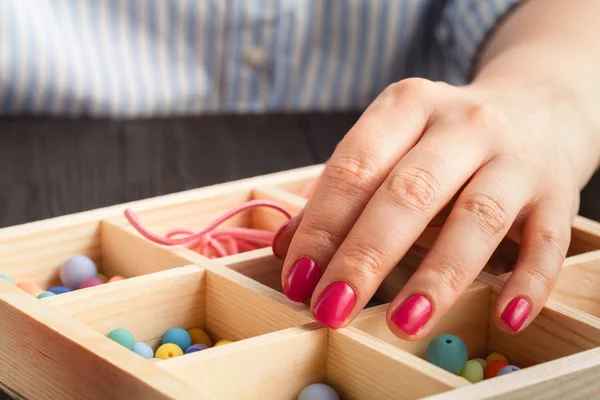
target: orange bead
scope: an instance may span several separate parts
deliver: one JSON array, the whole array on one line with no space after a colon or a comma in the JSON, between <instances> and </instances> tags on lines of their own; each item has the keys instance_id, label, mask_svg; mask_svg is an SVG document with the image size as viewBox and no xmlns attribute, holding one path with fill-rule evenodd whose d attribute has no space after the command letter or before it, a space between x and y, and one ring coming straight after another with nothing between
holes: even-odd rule
<instances>
[{"instance_id":1,"label":"orange bead","mask_svg":"<svg viewBox=\"0 0 600 400\"><path fill-rule=\"evenodd\" d=\"M44 291L39 285L33 282L21 282L16 285L20 288L20 289L26 292L35 296L39 295L40 293Z\"/></svg>"},{"instance_id":2,"label":"orange bead","mask_svg":"<svg viewBox=\"0 0 600 400\"><path fill-rule=\"evenodd\" d=\"M125 278L121 276L115 276L111 277L108 281L110 284L110 282L114 282L122 280L126 279Z\"/></svg>"},{"instance_id":3,"label":"orange bead","mask_svg":"<svg viewBox=\"0 0 600 400\"><path fill-rule=\"evenodd\" d=\"M484 379L489 379L497 376L498 371L504 367L509 365L507 361L503 360L495 360L487 364L484 371Z\"/></svg>"}]
</instances>

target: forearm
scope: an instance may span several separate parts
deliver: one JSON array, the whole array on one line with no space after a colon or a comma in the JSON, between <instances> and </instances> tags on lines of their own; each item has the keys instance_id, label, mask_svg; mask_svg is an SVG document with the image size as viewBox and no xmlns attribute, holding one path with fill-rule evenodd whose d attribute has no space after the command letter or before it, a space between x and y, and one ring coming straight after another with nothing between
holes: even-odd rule
<instances>
[{"instance_id":1,"label":"forearm","mask_svg":"<svg viewBox=\"0 0 600 400\"><path fill-rule=\"evenodd\" d=\"M570 2L559 0L527 0L514 11L499 27L481 51L478 64L475 71L474 86L523 88L533 91L537 89L549 91L556 101L567 105L567 112L572 114L566 134L582 131L581 140L586 142L590 152L586 157L586 165L582 172L582 181L587 181L598 165L600 158L600 82L598 75L600 69L600 25L597 20L600 13L600 2L594 0Z\"/></svg>"}]
</instances>

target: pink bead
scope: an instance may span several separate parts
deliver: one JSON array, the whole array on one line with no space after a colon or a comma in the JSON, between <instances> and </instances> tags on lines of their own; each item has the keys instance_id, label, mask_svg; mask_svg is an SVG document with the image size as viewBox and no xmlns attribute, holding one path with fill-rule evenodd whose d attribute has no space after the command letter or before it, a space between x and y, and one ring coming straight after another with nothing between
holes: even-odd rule
<instances>
[{"instance_id":1,"label":"pink bead","mask_svg":"<svg viewBox=\"0 0 600 400\"><path fill-rule=\"evenodd\" d=\"M102 285L104 282L99 278L95 277L91 277L83 281L80 286L80 289L82 289L99 285Z\"/></svg>"}]
</instances>

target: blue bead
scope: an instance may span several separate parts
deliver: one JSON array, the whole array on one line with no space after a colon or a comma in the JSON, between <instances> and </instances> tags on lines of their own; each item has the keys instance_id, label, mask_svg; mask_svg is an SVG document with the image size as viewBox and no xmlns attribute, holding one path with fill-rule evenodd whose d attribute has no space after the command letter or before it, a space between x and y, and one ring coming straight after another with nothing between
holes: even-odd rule
<instances>
[{"instance_id":1,"label":"blue bead","mask_svg":"<svg viewBox=\"0 0 600 400\"><path fill-rule=\"evenodd\" d=\"M504 375L507 374L518 371L520 368L516 366L512 365L509 365L504 367L499 370L496 376Z\"/></svg>"},{"instance_id":2,"label":"blue bead","mask_svg":"<svg viewBox=\"0 0 600 400\"><path fill-rule=\"evenodd\" d=\"M9 276L2 274L0 274L0 279L1 279L13 285L17 285L16 284Z\"/></svg>"},{"instance_id":3,"label":"blue bead","mask_svg":"<svg viewBox=\"0 0 600 400\"><path fill-rule=\"evenodd\" d=\"M181 328L172 328L165 333L162 340L162 344L172 343L176 345L182 349L186 349L191 346L192 342L191 338L188 332Z\"/></svg>"},{"instance_id":4,"label":"blue bead","mask_svg":"<svg viewBox=\"0 0 600 400\"><path fill-rule=\"evenodd\" d=\"M62 294L68 292L72 291L71 290L70 288L63 286L55 286L50 288L49 287L48 291L58 295L58 294Z\"/></svg>"},{"instance_id":5,"label":"blue bead","mask_svg":"<svg viewBox=\"0 0 600 400\"><path fill-rule=\"evenodd\" d=\"M325 384L320 383L316 383L308 386L304 388L296 400L339 400L339 397L335 390L330 386Z\"/></svg>"},{"instance_id":6,"label":"blue bead","mask_svg":"<svg viewBox=\"0 0 600 400\"><path fill-rule=\"evenodd\" d=\"M133 351L137 354L141 356L146 359L149 359L154 358L154 353L152 349L148 344L141 342L136 342L134 346Z\"/></svg>"},{"instance_id":7,"label":"blue bead","mask_svg":"<svg viewBox=\"0 0 600 400\"><path fill-rule=\"evenodd\" d=\"M461 373L468 359L468 352L466 347L462 340L455 335L447 334L443 334L433 339L429 344L426 351L426 360L435 365L455 374Z\"/></svg>"}]
</instances>

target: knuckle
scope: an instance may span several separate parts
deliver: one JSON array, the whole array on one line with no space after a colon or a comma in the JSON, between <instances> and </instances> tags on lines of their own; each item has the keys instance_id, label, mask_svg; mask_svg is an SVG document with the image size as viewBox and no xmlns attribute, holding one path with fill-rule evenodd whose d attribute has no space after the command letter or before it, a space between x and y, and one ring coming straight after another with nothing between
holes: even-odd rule
<instances>
[{"instance_id":1,"label":"knuckle","mask_svg":"<svg viewBox=\"0 0 600 400\"><path fill-rule=\"evenodd\" d=\"M343 156L331 160L327 165L325 169L327 177L336 187L344 192L350 193L354 193L370 189L374 184L377 175L375 169L365 157L349 156Z\"/></svg>"},{"instance_id":2,"label":"knuckle","mask_svg":"<svg viewBox=\"0 0 600 400\"><path fill-rule=\"evenodd\" d=\"M376 247L363 244L349 244L348 248L344 251L344 265L350 266L361 272L362 276L367 278L370 277L381 277L385 269L385 258L382 252Z\"/></svg>"},{"instance_id":3,"label":"knuckle","mask_svg":"<svg viewBox=\"0 0 600 400\"><path fill-rule=\"evenodd\" d=\"M467 286L469 279L467 275L466 270L459 265L455 264L441 262L433 264L430 267L432 271L439 279L439 283L453 292L458 293L462 291Z\"/></svg>"},{"instance_id":4,"label":"knuckle","mask_svg":"<svg viewBox=\"0 0 600 400\"><path fill-rule=\"evenodd\" d=\"M550 273L548 270L540 266L525 268L523 272L524 278L528 284L535 282L539 283L542 287L547 288L552 288L554 285L554 283Z\"/></svg>"},{"instance_id":5,"label":"knuckle","mask_svg":"<svg viewBox=\"0 0 600 400\"><path fill-rule=\"evenodd\" d=\"M568 240L564 234L560 230L553 228L546 227L539 231L537 235L537 240L540 246L544 249L553 253L562 258L566 254L568 247Z\"/></svg>"},{"instance_id":6,"label":"knuckle","mask_svg":"<svg viewBox=\"0 0 600 400\"><path fill-rule=\"evenodd\" d=\"M415 211L426 213L434 207L440 195L440 185L434 175L427 170L416 167L411 167L392 174L386 182L386 188L391 201L403 208L409 208Z\"/></svg>"},{"instance_id":7,"label":"knuckle","mask_svg":"<svg viewBox=\"0 0 600 400\"><path fill-rule=\"evenodd\" d=\"M493 234L498 234L507 228L508 224L508 216L505 209L499 200L485 193L479 193L467 197L460 205L460 207L470 214L475 221Z\"/></svg>"},{"instance_id":8,"label":"knuckle","mask_svg":"<svg viewBox=\"0 0 600 400\"><path fill-rule=\"evenodd\" d=\"M304 238L300 240L304 243L314 243L309 247L314 247L316 243L317 246L326 248L329 247L333 247L337 248L342 242L343 238L337 233L326 228L328 224L321 223L313 218L304 218L298 232Z\"/></svg>"},{"instance_id":9,"label":"knuckle","mask_svg":"<svg viewBox=\"0 0 600 400\"><path fill-rule=\"evenodd\" d=\"M494 126L498 127L503 125L505 121L504 115L500 109L494 105L485 102L477 101L471 101L466 107L464 114L465 123L470 126L474 126L478 127L485 126Z\"/></svg>"},{"instance_id":10,"label":"knuckle","mask_svg":"<svg viewBox=\"0 0 600 400\"><path fill-rule=\"evenodd\" d=\"M387 94L394 98L403 98L407 96L419 96L425 93L430 91L432 86L434 83L426 79L422 78L418 78L408 78L391 84L384 90Z\"/></svg>"},{"instance_id":11,"label":"knuckle","mask_svg":"<svg viewBox=\"0 0 600 400\"><path fill-rule=\"evenodd\" d=\"M393 83L386 87L382 94L383 99L396 108L405 109L407 108L421 116L422 119L427 119L429 106L426 100L430 98L431 94L438 85L435 83L422 78L408 78L401 81Z\"/></svg>"}]
</instances>

